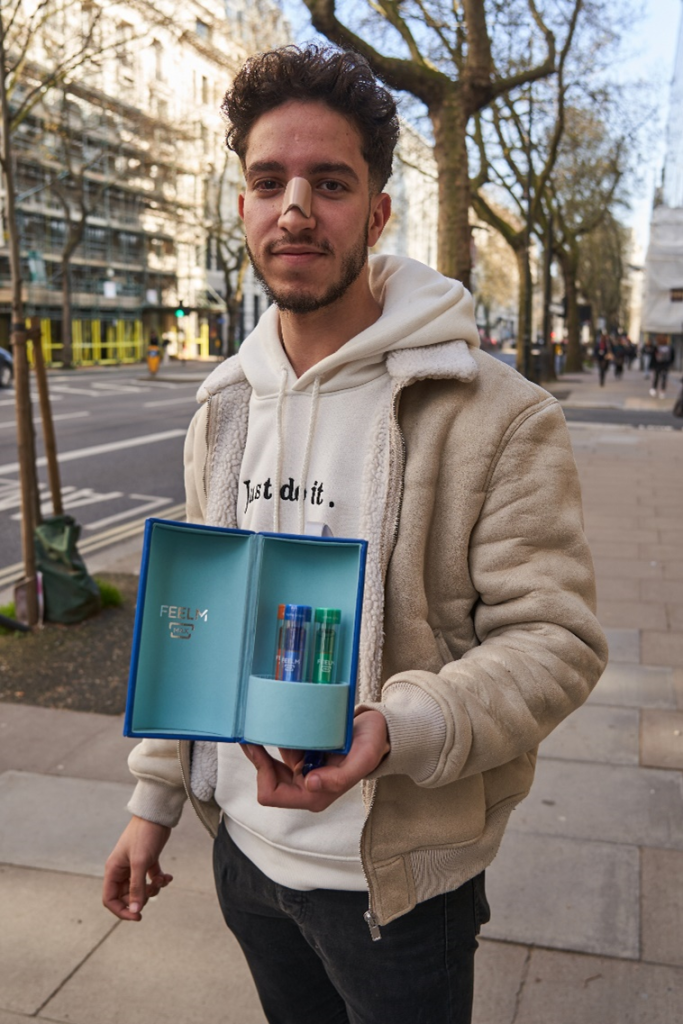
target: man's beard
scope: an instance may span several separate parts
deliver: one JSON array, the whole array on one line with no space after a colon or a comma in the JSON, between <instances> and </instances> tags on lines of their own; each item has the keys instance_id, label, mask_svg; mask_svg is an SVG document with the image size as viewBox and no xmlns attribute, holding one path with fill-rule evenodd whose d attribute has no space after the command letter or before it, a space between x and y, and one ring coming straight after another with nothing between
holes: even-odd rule
<instances>
[{"instance_id":1,"label":"man's beard","mask_svg":"<svg viewBox=\"0 0 683 1024\"><path fill-rule=\"evenodd\" d=\"M275 291L267 280L264 271L245 240L246 249L256 278L261 284L271 302L275 303L280 310L300 314L310 313L331 305L343 296L360 275L367 261L368 252L367 245L367 227L356 244L343 256L339 279L331 285L326 292L319 296L308 295L297 290L297 285L292 285L287 293ZM316 246L326 252L333 253L332 246L324 242Z\"/></svg>"}]
</instances>

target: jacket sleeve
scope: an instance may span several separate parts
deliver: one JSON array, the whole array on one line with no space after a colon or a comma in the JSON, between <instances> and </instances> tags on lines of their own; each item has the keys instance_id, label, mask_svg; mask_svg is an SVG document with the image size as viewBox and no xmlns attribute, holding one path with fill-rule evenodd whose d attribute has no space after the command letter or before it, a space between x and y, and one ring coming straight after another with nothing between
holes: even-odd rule
<instances>
[{"instance_id":1,"label":"jacket sleeve","mask_svg":"<svg viewBox=\"0 0 683 1024\"><path fill-rule=\"evenodd\" d=\"M143 740L131 750L128 760L129 769L138 781L127 810L139 817L164 825L173 826L179 821L186 796L177 750L179 745L173 740L148 739ZM186 500L186 517L188 522L203 524L205 513L204 470L206 448L207 405L202 405L193 418L186 437L184 449L184 465Z\"/></svg>"},{"instance_id":2,"label":"jacket sleeve","mask_svg":"<svg viewBox=\"0 0 683 1024\"><path fill-rule=\"evenodd\" d=\"M563 413L555 402L525 410L509 428L490 467L484 501L469 543L470 574L479 598L473 610L475 631L479 642L459 659L445 664L438 674L419 670L402 672L386 680L379 703L363 705L382 711L387 721L392 750L372 777L403 773L425 787L437 786L501 766L530 751L573 710L583 703L602 673L607 659L607 643L595 616L595 584L592 560L584 534L579 482Z\"/></svg>"}]
</instances>

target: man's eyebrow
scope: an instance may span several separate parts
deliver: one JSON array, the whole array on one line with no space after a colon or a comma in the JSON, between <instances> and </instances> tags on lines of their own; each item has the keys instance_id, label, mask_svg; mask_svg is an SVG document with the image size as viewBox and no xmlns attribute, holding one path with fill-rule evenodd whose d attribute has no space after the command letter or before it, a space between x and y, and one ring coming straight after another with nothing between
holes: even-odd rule
<instances>
[{"instance_id":1,"label":"man's eyebrow","mask_svg":"<svg viewBox=\"0 0 683 1024\"><path fill-rule=\"evenodd\" d=\"M248 165L245 173L247 178L258 173L266 173L273 172L284 173L285 168L280 162L274 161L258 161Z\"/></svg>"},{"instance_id":2,"label":"man's eyebrow","mask_svg":"<svg viewBox=\"0 0 683 1024\"><path fill-rule=\"evenodd\" d=\"M360 178L351 166L343 162L323 162L313 165L307 170L310 175L329 174L342 174L358 183ZM285 173L285 168L283 164L277 161L257 161L248 165L246 169L246 177L249 178L256 174L263 173Z\"/></svg>"},{"instance_id":3,"label":"man's eyebrow","mask_svg":"<svg viewBox=\"0 0 683 1024\"><path fill-rule=\"evenodd\" d=\"M318 164L310 168L310 173L315 175L322 174L342 174L358 182L359 178L354 169L349 165L343 162L327 162Z\"/></svg>"}]
</instances>

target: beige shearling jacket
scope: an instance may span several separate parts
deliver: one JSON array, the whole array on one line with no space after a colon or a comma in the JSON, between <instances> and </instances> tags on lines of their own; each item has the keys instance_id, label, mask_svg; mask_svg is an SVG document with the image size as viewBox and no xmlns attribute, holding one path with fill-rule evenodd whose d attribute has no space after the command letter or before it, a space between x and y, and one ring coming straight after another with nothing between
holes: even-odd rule
<instances>
[{"instance_id":1,"label":"beige shearling jacket","mask_svg":"<svg viewBox=\"0 0 683 1024\"><path fill-rule=\"evenodd\" d=\"M595 617L594 571L583 529L580 489L563 412L554 398L487 354L456 341L390 353L386 358L394 392L390 421L378 423L373 464L364 481L363 534L369 541L361 643L359 691L363 706L376 708L386 716L392 751L363 786L367 815L361 842L361 857L369 888L369 925L386 924L428 898L453 889L483 870L494 859L512 809L530 792L538 743L590 694L607 661L606 641ZM186 440L185 463L188 520L235 527L240 465L246 441L250 389L236 356L210 377ZM187 793L209 831L215 834L221 812L213 800L198 800L189 786L191 744L145 739L133 751L128 762L139 783L129 809L143 818L175 825Z\"/></svg>"}]
</instances>

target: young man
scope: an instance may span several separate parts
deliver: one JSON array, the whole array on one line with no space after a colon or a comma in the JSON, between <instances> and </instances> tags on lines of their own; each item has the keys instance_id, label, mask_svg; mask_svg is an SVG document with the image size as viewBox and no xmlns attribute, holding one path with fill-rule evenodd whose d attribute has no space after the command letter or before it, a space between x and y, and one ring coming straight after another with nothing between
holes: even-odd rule
<instances>
[{"instance_id":1,"label":"young man","mask_svg":"<svg viewBox=\"0 0 683 1024\"><path fill-rule=\"evenodd\" d=\"M236 357L221 365L205 382L185 450L188 519L222 526L299 533L328 527L336 535L369 540L361 642L359 693L352 750L303 776L300 752L227 744L180 744L145 739L131 754L130 765L139 782L130 806L134 816L107 864L103 902L122 920L139 920L146 901L170 881L158 860L187 794L215 837L214 862L222 913L244 949L270 1024L464 1024L470 1020L476 934L488 914L482 874L495 855L511 811L530 789L539 740L586 698L606 663L606 643L594 616L594 575L582 528L579 488L563 414L553 398L480 351L471 298L461 285L411 260L367 255L391 215L386 183L398 130L394 102L356 54L290 47L250 59L223 105L230 123L228 141L242 161L246 185L239 203L253 267L274 301Z\"/></svg>"}]
</instances>

